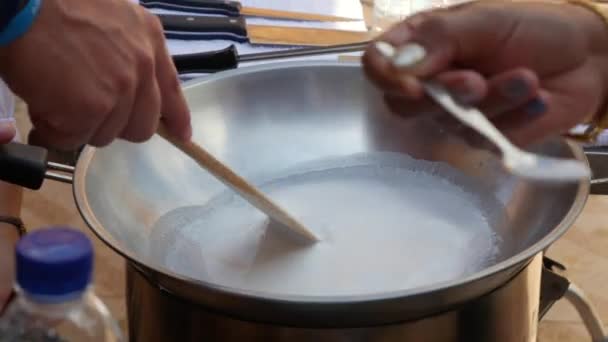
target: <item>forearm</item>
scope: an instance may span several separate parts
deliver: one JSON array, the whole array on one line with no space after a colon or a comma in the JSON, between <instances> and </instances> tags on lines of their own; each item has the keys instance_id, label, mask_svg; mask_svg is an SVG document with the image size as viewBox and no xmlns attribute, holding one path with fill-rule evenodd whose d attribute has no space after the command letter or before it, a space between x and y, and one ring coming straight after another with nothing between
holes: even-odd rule
<instances>
[{"instance_id":1,"label":"forearm","mask_svg":"<svg viewBox=\"0 0 608 342\"><path fill-rule=\"evenodd\" d=\"M18 217L20 216L22 200L22 194L23 192L21 187L11 184L3 182L0 182L0 216L11 216Z\"/></svg>"},{"instance_id":2,"label":"forearm","mask_svg":"<svg viewBox=\"0 0 608 342\"><path fill-rule=\"evenodd\" d=\"M12 291L14 275L14 261L15 247L19 238L19 228L12 224L10 222L0 222L0 311ZM0 139L4 142L8 142L12 138L13 141L19 142L20 138L18 134L12 135L17 131L14 116L15 108L13 95L8 90L0 80L0 124L2 128L0 131ZM18 186L4 182L0 182L0 216L8 218L20 218L23 192L22 188Z\"/></svg>"},{"instance_id":3,"label":"forearm","mask_svg":"<svg viewBox=\"0 0 608 342\"><path fill-rule=\"evenodd\" d=\"M21 214L22 197L23 193L22 188L5 182L0 182L0 216L14 217L19 218ZM12 265L5 265L5 260L7 259L12 260L13 249L19 237L18 229L13 225L8 223L0 222L0 273L4 273L5 268Z\"/></svg>"},{"instance_id":4,"label":"forearm","mask_svg":"<svg viewBox=\"0 0 608 342\"><path fill-rule=\"evenodd\" d=\"M0 222L0 314L7 300L10 296L13 290L13 284L15 272L15 248L20 236L20 229L14 225L9 222ZM23 191L21 187L5 182L0 182L0 216L20 219L21 213ZM0 96L0 117L4 124L8 123L13 125L13 129L15 129L14 114L14 103L13 98L4 86L0 83L0 92L8 96ZM20 140L18 133L13 140L19 142ZM0 134L5 134L6 132Z\"/></svg>"},{"instance_id":5,"label":"forearm","mask_svg":"<svg viewBox=\"0 0 608 342\"><path fill-rule=\"evenodd\" d=\"M10 223L0 223L0 315L4 307L12 292L15 270L15 261L14 257L16 244L19 239L19 233L17 228ZM22 189L11 184L0 182L0 215L5 216L20 217L22 198Z\"/></svg>"}]
</instances>

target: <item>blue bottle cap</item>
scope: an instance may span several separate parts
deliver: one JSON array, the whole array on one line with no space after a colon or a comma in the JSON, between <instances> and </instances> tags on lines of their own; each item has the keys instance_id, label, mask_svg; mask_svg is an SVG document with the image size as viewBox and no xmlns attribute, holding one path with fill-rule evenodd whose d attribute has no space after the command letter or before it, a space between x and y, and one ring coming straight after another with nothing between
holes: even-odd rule
<instances>
[{"instance_id":1,"label":"blue bottle cap","mask_svg":"<svg viewBox=\"0 0 608 342\"><path fill-rule=\"evenodd\" d=\"M16 251L16 279L18 286L30 296L43 297L50 299L54 297L64 297L68 295L82 293L91 281L93 266L93 248L91 242L86 235L79 231L68 227L50 227L29 233L19 241Z\"/></svg>"}]
</instances>

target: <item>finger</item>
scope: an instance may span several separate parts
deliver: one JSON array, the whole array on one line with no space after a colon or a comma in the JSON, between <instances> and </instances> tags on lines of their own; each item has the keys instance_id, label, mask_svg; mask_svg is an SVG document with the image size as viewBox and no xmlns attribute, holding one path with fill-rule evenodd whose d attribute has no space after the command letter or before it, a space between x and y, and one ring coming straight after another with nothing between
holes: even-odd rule
<instances>
[{"instance_id":1,"label":"finger","mask_svg":"<svg viewBox=\"0 0 608 342\"><path fill-rule=\"evenodd\" d=\"M137 101L133 109L133 113L124 131L122 132L121 137L132 142L143 142L149 139L156 132L161 116L161 108L160 91L155 80L151 80L146 84L142 84L141 90L137 97Z\"/></svg>"},{"instance_id":2,"label":"finger","mask_svg":"<svg viewBox=\"0 0 608 342\"><path fill-rule=\"evenodd\" d=\"M541 90L537 76L529 70L523 69L515 69L503 73L491 78L488 82L489 90L488 95L478 107L501 130L505 130L508 132L527 124L537 116L543 113L545 109L544 102L548 95L540 95ZM474 146L495 149L496 147L468 126L460 126L457 133Z\"/></svg>"},{"instance_id":3,"label":"finger","mask_svg":"<svg viewBox=\"0 0 608 342\"><path fill-rule=\"evenodd\" d=\"M379 36L377 38L378 41L383 41L389 43L394 46L399 46L404 44L411 40L413 36L412 29L412 25L413 19L425 16L427 12L421 12L405 20L397 22L398 23L394 24L386 30Z\"/></svg>"},{"instance_id":4,"label":"finger","mask_svg":"<svg viewBox=\"0 0 608 342\"><path fill-rule=\"evenodd\" d=\"M157 44L156 65L156 73L161 99L161 107L162 119L169 132L175 136L186 141L190 140L192 135L192 130L190 118L190 112L182 91L176 69L164 43L163 29L158 20L154 20L155 24L155 31L158 38Z\"/></svg>"},{"instance_id":5,"label":"finger","mask_svg":"<svg viewBox=\"0 0 608 342\"><path fill-rule=\"evenodd\" d=\"M523 68L519 68L502 73L492 77L488 82L489 89L488 96L479 105L479 109L490 118L495 118L506 113L511 112L519 108L539 95L540 87L540 82L537 76L533 71Z\"/></svg>"},{"instance_id":6,"label":"finger","mask_svg":"<svg viewBox=\"0 0 608 342\"><path fill-rule=\"evenodd\" d=\"M73 100L73 106L63 111L56 107L46 108L42 103L34 103L29 108L29 114L35 134L40 143L47 147L65 150L70 150L88 144L98 128L115 106L116 100L97 91L87 92L85 90L84 97ZM82 120L74 119L82 116ZM92 96L92 93L97 94L97 96Z\"/></svg>"},{"instance_id":7,"label":"finger","mask_svg":"<svg viewBox=\"0 0 608 342\"><path fill-rule=\"evenodd\" d=\"M30 136L42 145L47 147L60 149L63 150L70 150L78 148L88 143L90 136L89 131L82 130L71 132L61 131L46 123L45 121L34 119L32 122L33 128L30 134Z\"/></svg>"},{"instance_id":8,"label":"finger","mask_svg":"<svg viewBox=\"0 0 608 342\"><path fill-rule=\"evenodd\" d=\"M406 74L400 75L397 71L391 60L387 58L384 54L380 52L375 44L370 44L367 48L366 52L363 56L363 68L368 78L378 87L384 92L388 94L398 95L416 100L422 99L424 95L422 88L417 80L413 77Z\"/></svg>"},{"instance_id":9,"label":"finger","mask_svg":"<svg viewBox=\"0 0 608 342\"><path fill-rule=\"evenodd\" d=\"M466 104L474 104L482 100L486 95L488 91L488 86L482 75L470 70L460 70L456 71L450 71L439 74L435 80L442 85L460 102ZM388 94L385 98L387 105L394 113L405 116L424 115L436 115L444 112L435 102L428 97L416 101L405 97Z\"/></svg>"},{"instance_id":10,"label":"finger","mask_svg":"<svg viewBox=\"0 0 608 342\"><path fill-rule=\"evenodd\" d=\"M521 146L526 146L546 138L548 133L562 130L566 130L572 125L563 121L555 120L559 115L559 105L552 94L541 89L537 98L533 99L514 111L505 114L493 120L496 127L500 130L515 144Z\"/></svg>"},{"instance_id":11,"label":"finger","mask_svg":"<svg viewBox=\"0 0 608 342\"><path fill-rule=\"evenodd\" d=\"M120 135L123 138L129 141L138 143L146 141L156 132L161 114L161 101L159 87L155 75L155 61L153 56L144 55L140 60L138 69L140 81L139 83L130 117Z\"/></svg>"},{"instance_id":12,"label":"finger","mask_svg":"<svg viewBox=\"0 0 608 342\"><path fill-rule=\"evenodd\" d=\"M133 106L135 91L135 86L131 85L123 90L124 91L123 96L120 96L116 105L114 108L102 123L93 135L89 142L90 145L98 147L102 147L111 143L114 139L118 137L123 130L129 119Z\"/></svg>"},{"instance_id":13,"label":"finger","mask_svg":"<svg viewBox=\"0 0 608 342\"><path fill-rule=\"evenodd\" d=\"M483 71L478 62L497 49L496 37L510 32L514 21L494 10L487 11L492 15L486 15L479 6L472 6L465 11L458 10L469 6L461 6L455 9L423 12L397 25L387 33L378 38L376 43L370 44L363 57L363 62L368 76L373 82L387 93L401 92L404 96L419 100L423 93L419 78L430 78L438 73L456 65L473 65ZM378 48L377 42L386 42L396 47L394 56L388 56Z\"/></svg>"},{"instance_id":14,"label":"finger","mask_svg":"<svg viewBox=\"0 0 608 342\"><path fill-rule=\"evenodd\" d=\"M3 314L13 294L15 262L13 255L15 247L13 242L8 241L0 241L0 247L2 247L2 251L5 255L0 258L0 266L2 271L0 279L0 315ZM0 237L4 239L4 236Z\"/></svg>"},{"instance_id":15,"label":"finger","mask_svg":"<svg viewBox=\"0 0 608 342\"><path fill-rule=\"evenodd\" d=\"M61 132L52 129L46 128L40 128L40 124L39 126L34 128L29 135L40 145L45 147L58 149L61 150L72 150L86 144L87 139L85 139L81 136L71 136Z\"/></svg>"},{"instance_id":16,"label":"finger","mask_svg":"<svg viewBox=\"0 0 608 342\"><path fill-rule=\"evenodd\" d=\"M511 33L518 17L505 15L498 5L493 6L474 3L467 6L460 6L455 8L425 12L413 16L377 39L381 41L385 41L394 45L404 54L408 54L419 49L410 47L424 47L425 57L413 65L402 65L400 74L406 73L417 77L426 78L455 65L473 65L483 71L485 66L479 64L483 61L489 59L493 51L497 51L504 38Z\"/></svg>"},{"instance_id":17,"label":"finger","mask_svg":"<svg viewBox=\"0 0 608 342\"><path fill-rule=\"evenodd\" d=\"M16 134L16 128L14 122L14 120L10 119L6 119L8 120L1 120L0 123L0 144L5 144L11 142L14 138Z\"/></svg>"},{"instance_id":18,"label":"finger","mask_svg":"<svg viewBox=\"0 0 608 342\"><path fill-rule=\"evenodd\" d=\"M397 51L394 59L397 63L398 73L401 74L405 73L422 78L426 78L448 68L453 62L457 53L458 46L452 36L448 33L450 22L440 14L432 12L419 14L414 21L406 22L406 29L410 31L411 38L407 41L397 45Z\"/></svg>"}]
</instances>

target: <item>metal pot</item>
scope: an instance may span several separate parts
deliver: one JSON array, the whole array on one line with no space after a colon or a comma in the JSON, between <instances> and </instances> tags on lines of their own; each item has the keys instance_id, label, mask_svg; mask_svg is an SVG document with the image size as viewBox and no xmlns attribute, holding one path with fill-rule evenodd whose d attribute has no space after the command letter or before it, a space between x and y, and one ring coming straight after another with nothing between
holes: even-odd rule
<instances>
[{"instance_id":1,"label":"metal pot","mask_svg":"<svg viewBox=\"0 0 608 342\"><path fill-rule=\"evenodd\" d=\"M252 178L320 158L342 156L371 151L403 152L417 159L445 162L475 181L476 185L492 192L506 211L500 234L507 238L502 259L489 267L464 278L391 293L365 296L285 296L226 287L198 280L164 267L147 252L151 229L162 215L174 209L206 202L224 190L224 186L158 136L143 145L119 141L103 149L85 148L79 157L73 180L74 197L84 220L103 241L129 261L131 332L135 340L169 339L172 333L182 340L241 340L245 338L282 341L307 340L390 341L407 336L420 340L461 341L531 341L535 339L540 281L539 263L532 262L570 227L581 211L589 194L590 182L563 184L542 184L528 182L506 173L495 155L482 148L472 146L431 119L404 120L389 113L376 89L368 83L359 65L325 61L268 64L223 72L184 84L185 94L193 115L194 139L241 174ZM586 160L581 147L556 138L534 147L539 153ZM517 332L499 337L500 329L489 329L505 319L510 319ZM470 335L474 319L480 318L482 333ZM505 316L506 303L517 303L514 298L524 299L521 306L509 305ZM157 298L138 295L151 289ZM211 322L222 329L212 329L206 322ZM176 331L174 322L177 316L180 322ZM154 325L141 324L149 318Z\"/></svg>"}]
</instances>

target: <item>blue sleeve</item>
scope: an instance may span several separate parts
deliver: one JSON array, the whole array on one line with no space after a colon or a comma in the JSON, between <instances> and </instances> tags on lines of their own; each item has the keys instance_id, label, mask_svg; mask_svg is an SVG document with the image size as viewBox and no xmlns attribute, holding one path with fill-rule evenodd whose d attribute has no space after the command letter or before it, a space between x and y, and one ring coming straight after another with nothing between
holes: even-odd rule
<instances>
[{"instance_id":1,"label":"blue sleeve","mask_svg":"<svg viewBox=\"0 0 608 342\"><path fill-rule=\"evenodd\" d=\"M12 19L19 11L24 5L26 1L18 0L0 0L0 31L4 30Z\"/></svg>"}]
</instances>

